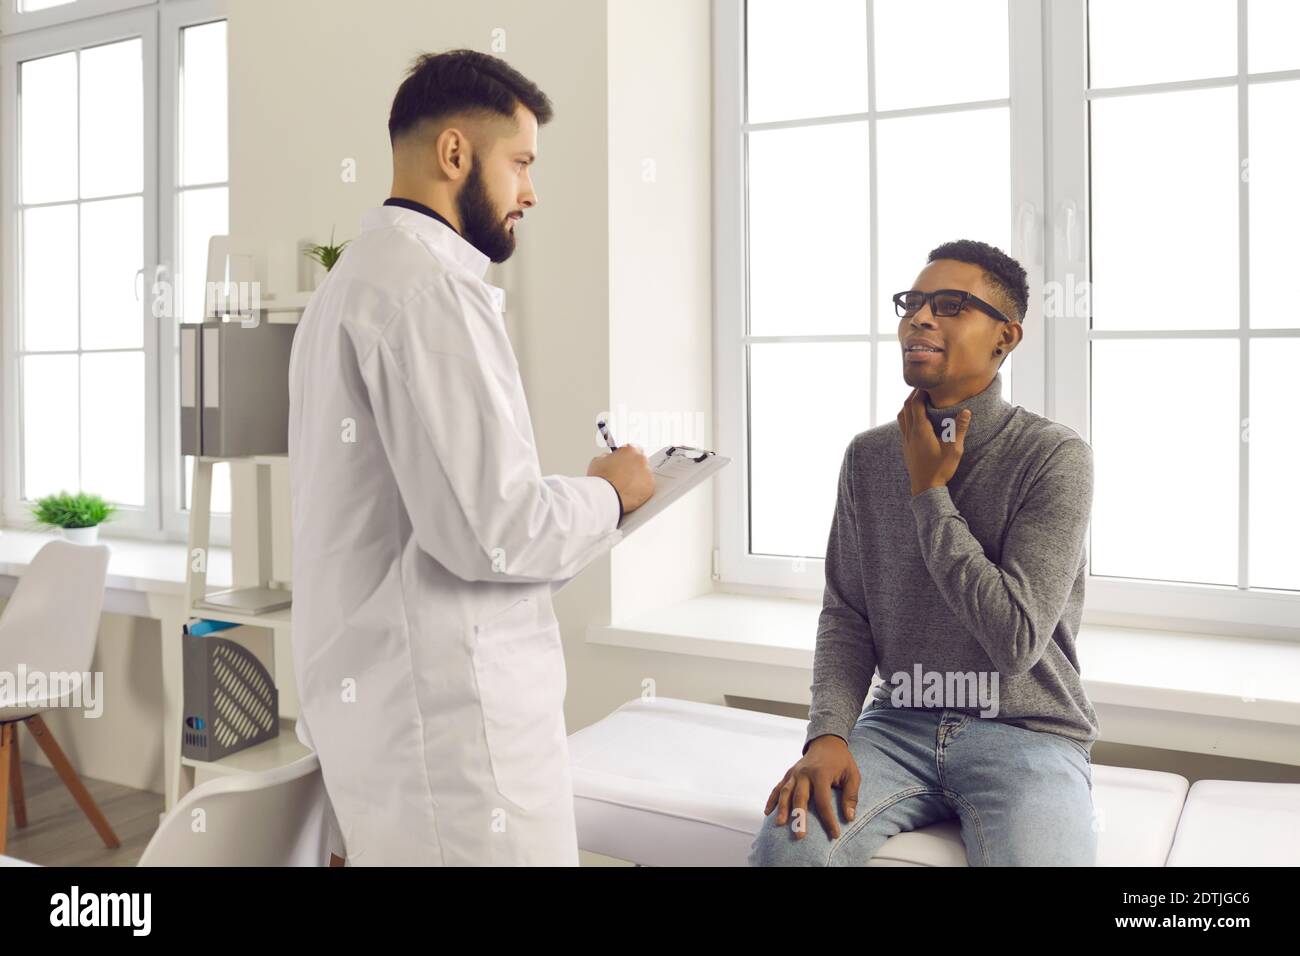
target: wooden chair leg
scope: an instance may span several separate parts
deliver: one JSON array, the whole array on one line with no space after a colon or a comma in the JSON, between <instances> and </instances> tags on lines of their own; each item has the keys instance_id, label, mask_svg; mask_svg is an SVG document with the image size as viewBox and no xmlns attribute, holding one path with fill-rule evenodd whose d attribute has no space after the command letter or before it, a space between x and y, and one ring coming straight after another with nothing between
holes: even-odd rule
<instances>
[{"instance_id":1,"label":"wooden chair leg","mask_svg":"<svg viewBox=\"0 0 1300 956\"><path fill-rule=\"evenodd\" d=\"M10 772L10 786L14 815L15 825L19 828L25 828L28 824L25 805L25 797L22 777L19 744L18 723L10 724L10 753L11 757Z\"/></svg>"},{"instance_id":2,"label":"wooden chair leg","mask_svg":"<svg viewBox=\"0 0 1300 956\"><path fill-rule=\"evenodd\" d=\"M13 723L0 724L0 854L5 853L8 819L9 771L11 766L10 753Z\"/></svg>"},{"instance_id":3,"label":"wooden chair leg","mask_svg":"<svg viewBox=\"0 0 1300 956\"><path fill-rule=\"evenodd\" d=\"M120 842L106 819L81 781L39 714L26 719L28 728L58 774L107 847L116 848L120 846Z\"/></svg>"}]
</instances>

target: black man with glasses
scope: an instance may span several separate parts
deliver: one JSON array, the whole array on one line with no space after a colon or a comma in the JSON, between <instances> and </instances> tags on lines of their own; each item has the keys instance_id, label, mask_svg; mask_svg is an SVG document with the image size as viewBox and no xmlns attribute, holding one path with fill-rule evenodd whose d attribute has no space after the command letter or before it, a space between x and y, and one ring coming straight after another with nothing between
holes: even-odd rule
<instances>
[{"instance_id":1,"label":"black man with glasses","mask_svg":"<svg viewBox=\"0 0 1300 956\"><path fill-rule=\"evenodd\" d=\"M1100 826L1092 800L1091 752L1099 721L1082 683L1076 647L1086 576L1086 534L1093 494L1092 449L1076 432L1004 399L1000 367L1022 340L1030 295L1025 271L1012 257L981 241L959 239L935 248L910 289L894 294L902 378L913 390L894 420L856 435L844 453L825 563L825 589L816 637L809 725L802 755L774 786L750 855L751 866L859 866L867 863L890 836L948 819L958 820L969 865L1096 865Z\"/></svg>"}]
</instances>

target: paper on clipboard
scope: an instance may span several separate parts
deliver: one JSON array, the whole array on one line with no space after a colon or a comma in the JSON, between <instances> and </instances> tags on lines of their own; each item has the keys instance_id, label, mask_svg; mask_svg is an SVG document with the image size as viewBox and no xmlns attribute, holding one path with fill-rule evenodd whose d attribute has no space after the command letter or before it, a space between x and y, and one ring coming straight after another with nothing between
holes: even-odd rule
<instances>
[{"instance_id":1,"label":"paper on clipboard","mask_svg":"<svg viewBox=\"0 0 1300 956\"><path fill-rule=\"evenodd\" d=\"M647 458L655 481L655 490L651 498L633 512L624 516L616 531L612 531L591 553L592 560L607 551L730 462L731 458L711 454L699 461L693 460L702 454L702 450L675 446L667 446ZM572 581L576 574L568 578L551 582L551 594L555 593ZM680 450L686 453L669 455L670 450Z\"/></svg>"},{"instance_id":2,"label":"paper on clipboard","mask_svg":"<svg viewBox=\"0 0 1300 956\"><path fill-rule=\"evenodd\" d=\"M732 459L712 453L706 454L700 450L681 446L667 446L649 457L648 462L655 481L655 490L651 498L633 512L624 516L618 527L624 538L711 476L721 470Z\"/></svg>"}]
</instances>

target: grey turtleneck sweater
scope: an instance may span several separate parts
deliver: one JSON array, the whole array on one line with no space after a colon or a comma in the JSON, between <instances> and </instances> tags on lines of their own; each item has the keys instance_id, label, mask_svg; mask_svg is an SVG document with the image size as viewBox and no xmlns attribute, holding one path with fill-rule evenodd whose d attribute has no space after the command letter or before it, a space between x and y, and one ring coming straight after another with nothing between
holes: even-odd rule
<instances>
[{"instance_id":1,"label":"grey turtleneck sweater","mask_svg":"<svg viewBox=\"0 0 1300 956\"><path fill-rule=\"evenodd\" d=\"M946 422L967 407L972 413L960 465L949 484L913 496L896 420L856 435L845 452L825 564L826 585L816 640L810 719L805 745L825 733L847 738L860 713L878 667L882 680L873 693L873 706L939 707L1071 737L1090 751L1100 726L1081 682L1075 643L1081 616L1086 568L1085 540L1093 492L1092 449L1075 431L1003 400L1000 373L983 392L950 407L925 409L941 441ZM925 672L936 672L950 688L954 674L995 689L996 712L974 694L963 698L969 706L949 706L955 696L923 698ZM896 688L916 691L910 701L896 694Z\"/></svg>"}]
</instances>

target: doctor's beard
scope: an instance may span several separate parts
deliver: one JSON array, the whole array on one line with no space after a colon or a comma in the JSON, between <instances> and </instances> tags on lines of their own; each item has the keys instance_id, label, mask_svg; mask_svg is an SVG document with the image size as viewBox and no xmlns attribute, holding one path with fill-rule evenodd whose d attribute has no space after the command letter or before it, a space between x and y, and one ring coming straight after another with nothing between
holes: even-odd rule
<instances>
[{"instance_id":1,"label":"doctor's beard","mask_svg":"<svg viewBox=\"0 0 1300 956\"><path fill-rule=\"evenodd\" d=\"M457 207L464 238L495 263L503 262L513 254L516 242L514 234L506 228L506 217L497 215L482 181L479 163L476 157L472 161L471 170L457 198Z\"/></svg>"}]
</instances>

